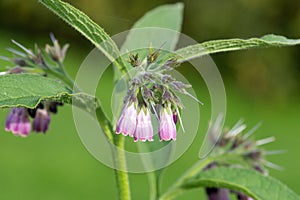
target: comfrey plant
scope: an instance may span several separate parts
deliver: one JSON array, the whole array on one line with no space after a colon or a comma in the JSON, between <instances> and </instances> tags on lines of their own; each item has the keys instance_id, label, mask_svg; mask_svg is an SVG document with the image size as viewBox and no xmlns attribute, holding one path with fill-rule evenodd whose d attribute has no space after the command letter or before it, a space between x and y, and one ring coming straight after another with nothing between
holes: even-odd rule
<instances>
[{"instance_id":1,"label":"comfrey plant","mask_svg":"<svg viewBox=\"0 0 300 200\"><path fill-rule=\"evenodd\" d=\"M184 128L184 117L182 113L184 109L183 95L202 104L190 91L191 85L178 79L170 73L182 63L202 56L220 52L266 47L280 47L300 44L300 40L291 40L282 36L268 35L260 38L217 40L191 45L174 51L179 38L178 34L156 35L160 40L170 39L168 44L160 43L161 47L152 47L148 43L147 54L142 50L132 51L123 56L114 41L95 23L83 13L67 3L57 0L40 0L41 3L50 9L94 44L106 57L114 68L115 81L119 81L122 74L128 86L127 94L119 102L122 106L121 113L113 113L119 116L114 122L106 115L99 100L80 89L81 86L74 82L66 72L63 64L68 45L61 47L55 37L51 34L52 45L47 45L43 48L36 46L31 50L16 42L14 43L18 49L9 48L14 58L2 58L12 62L13 66L0 74L0 107L12 109L6 120L5 130L26 138L31 131L46 133L49 128L51 114L57 113L58 106L65 104L71 104L85 111L98 122L108 144L106 152L111 152L116 179L119 199L131 199L135 194L131 194L128 171L132 172L128 166L133 163L127 162L124 143L126 136L132 137L138 146L142 142L148 147L158 144L162 145L177 144L180 139L177 133L181 130L189 135L188 127ZM174 199L183 192L193 188L203 188L207 195L207 199L218 200L234 198L241 199L282 199L293 200L300 199L298 195L281 183L268 175L267 167L279 168L278 166L266 160L266 155L281 153L281 151L267 151L263 149L262 145L273 141L273 137L255 141L251 135L257 127L243 134L247 126L239 122L231 129L222 129L223 118L221 113L218 118L213 120L204 143L209 147L204 157L192 166L165 191L161 191L160 182L163 168L154 168L148 172L151 187L151 191L149 195L151 199ZM151 11L137 22L132 29L138 28L159 27L161 31L173 29L176 33L180 32L183 5L179 4L161 6ZM134 43L145 36L137 35L130 31L125 41ZM156 157L146 157L146 153L141 153L140 157L145 160L148 167L153 163L158 162ZM167 51L163 50L164 45L168 46ZM172 156L171 150L166 156ZM127 72L134 68L134 73ZM165 162L170 158L164 157ZM158 128L154 126L158 121Z\"/></svg>"},{"instance_id":2,"label":"comfrey plant","mask_svg":"<svg viewBox=\"0 0 300 200\"><path fill-rule=\"evenodd\" d=\"M153 130L150 113L154 113L159 122L159 136L161 141L176 140L176 124L178 120L182 126L180 111L183 107L180 99L175 92L182 93L188 95L200 103L202 103L185 90L191 86L178 81L170 75L163 73L173 69L180 64L176 59L169 59L165 62L161 64L155 62L159 56L160 50L156 50L154 53L150 47L150 51L143 63L139 59L138 54L135 55L129 54L130 63L133 67L138 68L138 73L130 80L130 88L124 102L124 108L121 116L117 124L116 130L116 134L123 133L124 136L128 135L134 137L134 141L153 141Z\"/></svg>"}]
</instances>

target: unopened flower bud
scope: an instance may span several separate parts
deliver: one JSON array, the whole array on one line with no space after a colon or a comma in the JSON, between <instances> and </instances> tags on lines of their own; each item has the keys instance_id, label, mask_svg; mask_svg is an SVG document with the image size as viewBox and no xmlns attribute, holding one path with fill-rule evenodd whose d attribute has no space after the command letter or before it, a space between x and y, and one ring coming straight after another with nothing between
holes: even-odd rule
<instances>
[{"instance_id":1,"label":"unopened flower bud","mask_svg":"<svg viewBox=\"0 0 300 200\"><path fill-rule=\"evenodd\" d=\"M46 133L48 129L50 121L50 116L49 112L45 109L37 109L35 117L33 123L33 130L37 132L41 132Z\"/></svg>"},{"instance_id":2,"label":"unopened flower bud","mask_svg":"<svg viewBox=\"0 0 300 200\"><path fill-rule=\"evenodd\" d=\"M21 67L27 66L26 65L26 61L24 59L20 58L14 58L13 61L15 64Z\"/></svg>"}]
</instances>

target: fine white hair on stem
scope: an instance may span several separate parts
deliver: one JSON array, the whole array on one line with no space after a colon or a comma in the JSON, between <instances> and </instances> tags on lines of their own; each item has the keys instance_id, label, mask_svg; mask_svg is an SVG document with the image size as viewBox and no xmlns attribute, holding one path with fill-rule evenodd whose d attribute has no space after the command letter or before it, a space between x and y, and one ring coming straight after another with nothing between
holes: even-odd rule
<instances>
[{"instance_id":1,"label":"fine white hair on stem","mask_svg":"<svg viewBox=\"0 0 300 200\"><path fill-rule=\"evenodd\" d=\"M203 105L205 104L199 100L195 97L186 91L183 93L187 95L190 97L200 104Z\"/></svg>"},{"instance_id":2,"label":"fine white hair on stem","mask_svg":"<svg viewBox=\"0 0 300 200\"><path fill-rule=\"evenodd\" d=\"M26 57L26 53L25 55L24 53L19 51L12 48L7 48L7 50L14 54L22 57Z\"/></svg>"},{"instance_id":3,"label":"fine white hair on stem","mask_svg":"<svg viewBox=\"0 0 300 200\"><path fill-rule=\"evenodd\" d=\"M281 171L285 170L284 169L283 167L268 161L264 160L265 167L266 165L267 167Z\"/></svg>"},{"instance_id":4,"label":"fine white hair on stem","mask_svg":"<svg viewBox=\"0 0 300 200\"><path fill-rule=\"evenodd\" d=\"M1 60L10 61L10 58L4 56L0 56L0 58Z\"/></svg>"},{"instance_id":5,"label":"fine white hair on stem","mask_svg":"<svg viewBox=\"0 0 300 200\"><path fill-rule=\"evenodd\" d=\"M242 131L246 129L248 127L244 124L243 124L239 126L230 130L226 135L226 138L230 138L234 137L239 134L243 132Z\"/></svg>"},{"instance_id":6,"label":"fine white hair on stem","mask_svg":"<svg viewBox=\"0 0 300 200\"><path fill-rule=\"evenodd\" d=\"M275 141L275 137L270 137L256 141L256 145L259 146L267 144Z\"/></svg>"},{"instance_id":7,"label":"fine white hair on stem","mask_svg":"<svg viewBox=\"0 0 300 200\"><path fill-rule=\"evenodd\" d=\"M22 45L14 40L12 40L12 42L26 52L32 56L34 56L34 54L32 52Z\"/></svg>"},{"instance_id":8,"label":"fine white hair on stem","mask_svg":"<svg viewBox=\"0 0 300 200\"><path fill-rule=\"evenodd\" d=\"M246 133L244 134L243 138L246 139L249 137L256 131L261 127L262 123L263 122L260 122L256 125Z\"/></svg>"},{"instance_id":9,"label":"fine white hair on stem","mask_svg":"<svg viewBox=\"0 0 300 200\"><path fill-rule=\"evenodd\" d=\"M270 155L275 155L282 154L288 151L286 150L274 150L270 151L265 151L263 154L267 156Z\"/></svg>"},{"instance_id":10,"label":"fine white hair on stem","mask_svg":"<svg viewBox=\"0 0 300 200\"><path fill-rule=\"evenodd\" d=\"M219 114L216 119L214 123L211 122L209 126L208 134L209 134L211 140L214 141L214 142L218 140L220 135L222 131L222 129L221 125L224 119L224 118L223 114Z\"/></svg>"},{"instance_id":11,"label":"fine white hair on stem","mask_svg":"<svg viewBox=\"0 0 300 200\"><path fill-rule=\"evenodd\" d=\"M179 119L180 124L182 128L183 132L185 132L185 131L181 117L178 107L176 107L176 111Z\"/></svg>"},{"instance_id":12,"label":"fine white hair on stem","mask_svg":"<svg viewBox=\"0 0 300 200\"><path fill-rule=\"evenodd\" d=\"M151 108L152 108L157 119L158 121L159 119L159 117L156 110L154 105L153 102L150 102Z\"/></svg>"}]
</instances>

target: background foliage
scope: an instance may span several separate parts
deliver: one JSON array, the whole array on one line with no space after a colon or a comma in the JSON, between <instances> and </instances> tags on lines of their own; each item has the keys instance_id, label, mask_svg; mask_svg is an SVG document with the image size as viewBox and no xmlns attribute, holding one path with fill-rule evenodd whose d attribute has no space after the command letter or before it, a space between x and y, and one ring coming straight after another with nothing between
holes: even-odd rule
<instances>
[{"instance_id":1,"label":"background foliage","mask_svg":"<svg viewBox=\"0 0 300 200\"><path fill-rule=\"evenodd\" d=\"M300 72L299 47L255 50L215 55L213 57L223 76L228 94L228 116L226 124L231 125L242 116L251 127L262 120L264 124L256 136L260 138L267 136L276 135L277 142L269 145L270 149L288 149L288 153L269 159L285 167L285 171L281 172L270 170L272 175L289 185L295 192L300 193L298 185L300 161L298 161L298 135L300 128L298 112L300 108L299 101ZM70 107L66 106L59 110L59 115L53 117L50 131L46 136L32 134L28 139L17 138L1 129L0 134L0 157L1 161L0 174L1 199L93 199L100 196L115 198L114 177L112 171L95 160L84 148L75 132ZM285 1L276 0L256 1L239 0L231 1L185 0L185 15L183 32L200 42L212 39L237 37L244 38L259 36L269 33L283 34L291 38L300 38L300 5L291 0ZM34 0L23 1L17 0L1 0L0 5L0 55L9 55L5 48L12 45L9 39L14 39L30 47L34 41L43 46L45 41L49 42L48 36L49 32L53 32L61 42L67 42L71 44L71 49L66 60L66 66L72 75L76 74L77 69L84 58L93 46L59 19ZM103 27L112 35L130 28L133 23L147 11L163 3L172 3L176 1L100 1L92 0L88 1L78 0L69 2L84 11ZM208 121L209 107L202 107L202 119L198 137L187 153L166 171L164 186L170 185L180 173L197 159L199 146ZM146 197L148 192L147 180L145 175L133 175L131 179L133 184L132 188L134 197L138 199ZM199 77L195 77L193 72L181 69L180 70L194 84ZM99 92L106 106L110 106L109 95ZM192 195L197 196L201 195L201 190L192 190L180 199ZM0 110L0 123L4 125L6 111ZM101 81L112 88L112 83L108 78ZM209 98L208 94L199 93L200 100ZM0 69L8 63L0 61ZM200 85L195 88L201 91Z\"/></svg>"}]
</instances>

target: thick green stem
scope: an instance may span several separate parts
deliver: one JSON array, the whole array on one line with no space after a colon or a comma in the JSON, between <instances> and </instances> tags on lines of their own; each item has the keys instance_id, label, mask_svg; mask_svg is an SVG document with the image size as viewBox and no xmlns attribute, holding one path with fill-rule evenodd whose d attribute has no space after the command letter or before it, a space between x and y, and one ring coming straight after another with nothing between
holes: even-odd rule
<instances>
[{"instance_id":1,"label":"thick green stem","mask_svg":"<svg viewBox=\"0 0 300 200\"><path fill-rule=\"evenodd\" d=\"M113 148L113 156L115 167L115 173L116 179L119 195L119 199L122 200L129 200L131 199L130 190L130 186L129 181L126 164L126 161L124 153L124 141L125 137L121 136L115 140L115 144L117 148Z\"/></svg>"},{"instance_id":2,"label":"thick green stem","mask_svg":"<svg viewBox=\"0 0 300 200\"><path fill-rule=\"evenodd\" d=\"M101 106L99 106L96 111L98 121L100 124L105 134L111 145L112 154L114 163L114 170L116 178L117 185L119 197L120 200L129 200L131 199L130 192L130 188L127 170L126 165L126 159L124 153L124 143L125 137L121 136L119 138L118 136L113 134L113 130L112 126L110 122L101 108Z\"/></svg>"}]
</instances>

